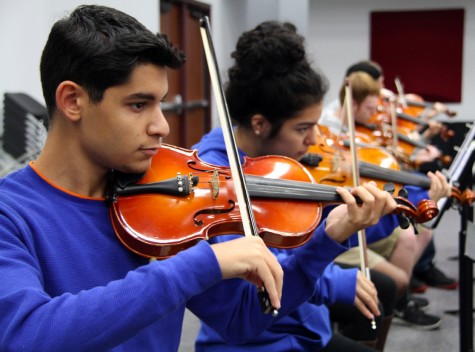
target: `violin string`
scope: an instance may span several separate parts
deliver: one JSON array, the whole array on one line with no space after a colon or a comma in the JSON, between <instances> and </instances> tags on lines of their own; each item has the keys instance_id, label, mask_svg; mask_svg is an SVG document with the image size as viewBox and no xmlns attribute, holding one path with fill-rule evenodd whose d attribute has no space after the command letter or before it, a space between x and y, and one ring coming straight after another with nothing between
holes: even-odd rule
<instances>
[{"instance_id":1,"label":"violin string","mask_svg":"<svg viewBox=\"0 0 475 352\"><path fill-rule=\"evenodd\" d=\"M323 185L314 184L307 182L297 181L291 180L273 179L251 176L252 177L246 178L251 194L255 196L269 197L271 198L275 197L282 198L303 200L321 202L341 202L342 200L335 187Z\"/></svg>"},{"instance_id":2,"label":"violin string","mask_svg":"<svg viewBox=\"0 0 475 352\"><path fill-rule=\"evenodd\" d=\"M299 200L337 202L342 201L334 186L314 184L309 182L281 179L273 179L260 176L246 175L245 177L249 192L254 197L258 196L268 198L282 198ZM199 177L199 184L213 184L213 179L209 172L197 172L192 174ZM220 183L224 182L229 176L220 177Z\"/></svg>"},{"instance_id":3,"label":"violin string","mask_svg":"<svg viewBox=\"0 0 475 352\"><path fill-rule=\"evenodd\" d=\"M408 172L402 171L398 171L390 169L383 168L379 166L369 163L364 162L360 162L360 174L364 176L371 177L385 181L392 182L402 183L410 185L419 186L426 188L430 188L430 180L428 177L421 175L416 175Z\"/></svg>"},{"instance_id":4,"label":"violin string","mask_svg":"<svg viewBox=\"0 0 475 352\"><path fill-rule=\"evenodd\" d=\"M336 187L327 185L315 184L308 182L292 180L267 178L262 176L246 175L246 181L250 195L254 197L296 200L302 200L318 202L343 203L341 196L336 191ZM421 222L423 218L419 214L417 207L408 201L403 200L396 197L397 207L396 213L400 213L408 215L414 218L417 222ZM211 171L195 173L199 178L199 183L212 183L211 177L201 177L202 174L209 176ZM232 178L227 175L222 175L220 182L232 182ZM356 197L357 202L361 203L360 199Z\"/></svg>"}]
</instances>

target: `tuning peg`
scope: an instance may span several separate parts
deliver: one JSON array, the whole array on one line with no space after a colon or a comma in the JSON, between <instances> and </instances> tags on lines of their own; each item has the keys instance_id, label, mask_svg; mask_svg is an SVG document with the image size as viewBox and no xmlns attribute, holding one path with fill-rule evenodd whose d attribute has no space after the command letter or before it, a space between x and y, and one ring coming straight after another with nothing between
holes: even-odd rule
<instances>
[{"instance_id":1,"label":"tuning peg","mask_svg":"<svg viewBox=\"0 0 475 352\"><path fill-rule=\"evenodd\" d=\"M400 227L403 229L407 229L410 225L411 223L409 218L403 213L402 213L398 215L398 219Z\"/></svg>"},{"instance_id":2,"label":"tuning peg","mask_svg":"<svg viewBox=\"0 0 475 352\"><path fill-rule=\"evenodd\" d=\"M322 162L323 156L322 158L319 154L313 153L307 153L307 154L303 156L300 160L301 163L305 165L317 167L319 164L321 160Z\"/></svg>"},{"instance_id":3,"label":"tuning peg","mask_svg":"<svg viewBox=\"0 0 475 352\"><path fill-rule=\"evenodd\" d=\"M398 193L398 196L405 198L409 197L408 196L408 192L405 188L401 188Z\"/></svg>"},{"instance_id":4,"label":"tuning peg","mask_svg":"<svg viewBox=\"0 0 475 352\"><path fill-rule=\"evenodd\" d=\"M414 230L414 234L417 235L419 234L418 228L417 228L415 220L412 218L409 219L412 225Z\"/></svg>"},{"instance_id":5,"label":"tuning peg","mask_svg":"<svg viewBox=\"0 0 475 352\"><path fill-rule=\"evenodd\" d=\"M383 190L391 194L394 194L395 190L395 186L394 183L386 183L385 185L384 183Z\"/></svg>"}]
</instances>

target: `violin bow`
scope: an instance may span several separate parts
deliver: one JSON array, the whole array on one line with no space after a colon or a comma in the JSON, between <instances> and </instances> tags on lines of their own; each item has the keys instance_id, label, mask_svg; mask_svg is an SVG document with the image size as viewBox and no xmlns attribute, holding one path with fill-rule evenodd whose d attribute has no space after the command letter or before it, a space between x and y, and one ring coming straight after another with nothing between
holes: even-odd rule
<instances>
[{"instance_id":1,"label":"violin bow","mask_svg":"<svg viewBox=\"0 0 475 352\"><path fill-rule=\"evenodd\" d=\"M230 168L234 184L245 236L258 236L258 230L251 204L249 193L246 184L244 174L240 160L237 145L235 139L228 107L226 101L222 83L218 68L217 61L211 35L209 17L205 16L200 19L200 31L211 80L213 92L216 99L218 113L223 132L228 157L230 164ZM269 295L263 286L257 289L262 309L265 314L272 313L273 317L278 315L278 310L271 306Z\"/></svg>"},{"instance_id":2,"label":"violin bow","mask_svg":"<svg viewBox=\"0 0 475 352\"><path fill-rule=\"evenodd\" d=\"M345 82L345 97L343 106L343 110L346 114L349 135L351 157L352 161L351 165L352 167L352 174L354 187L358 187L360 182L359 177L359 173L355 135L355 123L352 111L352 96L350 83L348 79ZM365 230L363 229L358 231L358 239L360 251L360 264L363 275L368 279L370 279L370 272L368 264L367 252L366 235ZM371 322L372 329L376 329L376 323L374 318Z\"/></svg>"},{"instance_id":3,"label":"violin bow","mask_svg":"<svg viewBox=\"0 0 475 352\"><path fill-rule=\"evenodd\" d=\"M391 97L389 101L390 103L390 112L391 122L392 138L393 146L394 150L397 150L398 146L398 137L397 122L396 105L396 101L394 97Z\"/></svg>"},{"instance_id":4,"label":"violin bow","mask_svg":"<svg viewBox=\"0 0 475 352\"><path fill-rule=\"evenodd\" d=\"M398 76L395 79L395 83L396 89L398 93L399 99L403 107L406 108L408 107L402 84Z\"/></svg>"}]
</instances>

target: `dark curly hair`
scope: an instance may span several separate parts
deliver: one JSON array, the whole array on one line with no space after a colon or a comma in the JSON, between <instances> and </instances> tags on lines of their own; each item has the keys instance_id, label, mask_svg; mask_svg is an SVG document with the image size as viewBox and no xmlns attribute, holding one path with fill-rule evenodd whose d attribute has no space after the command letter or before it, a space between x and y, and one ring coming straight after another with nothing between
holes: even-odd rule
<instances>
[{"instance_id":1,"label":"dark curly hair","mask_svg":"<svg viewBox=\"0 0 475 352\"><path fill-rule=\"evenodd\" d=\"M45 100L50 116L56 107L55 94L58 85L65 80L71 80L85 88L93 102L101 102L105 89L126 83L137 64L150 63L165 67L176 68L180 67L185 61L184 53L172 46L167 37L161 34L153 34L134 18L120 11L105 6L85 5L77 8L67 17L55 23L50 33L41 58L40 69L43 92Z\"/></svg>"},{"instance_id":2,"label":"dark curly hair","mask_svg":"<svg viewBox=\"0 0 475 352\"><path fill-rule=\"evenodd\" d=\"M304 38L298 34L294 25L288 22L268 21L262 23L252 30L243 33L237 43L236 48L231 57L235 60L234 65L228 71L229 81L226 86L225 92L230 114L235 122L243 126L249 127L251 117L256 114L262 114L272 123L273 129L271 133L271 137L276 135L284 121L293 117L310 105L321 102L328 89L328 82L322 73L312 68L310 63L306 56Z\"/></svg>"}]
</instances>

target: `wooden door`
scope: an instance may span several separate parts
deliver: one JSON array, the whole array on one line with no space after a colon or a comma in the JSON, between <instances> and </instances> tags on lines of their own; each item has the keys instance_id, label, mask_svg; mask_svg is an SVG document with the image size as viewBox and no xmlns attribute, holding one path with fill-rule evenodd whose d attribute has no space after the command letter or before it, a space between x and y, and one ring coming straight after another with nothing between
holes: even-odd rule
<instances>
[{"instance_id":1,"label":"wooden door","mask_svg":"<svg viewBox=\"0 0 475 352\"><path fill-rule=\"evenodd\" d=\"M177 45L186 53L187 59L182 69L169 71L169 91L166 100L161 106L170 125L170 135L165 138L163 142L182 147L189 148L201 139L202 135L209 131L211 126L210 105L210 81L203 50L200 29L199 19L205 15L210 15L210 6L191 0L160 0L160 31L168 35L172 42Z\"/></svg>"}]
</instances>

